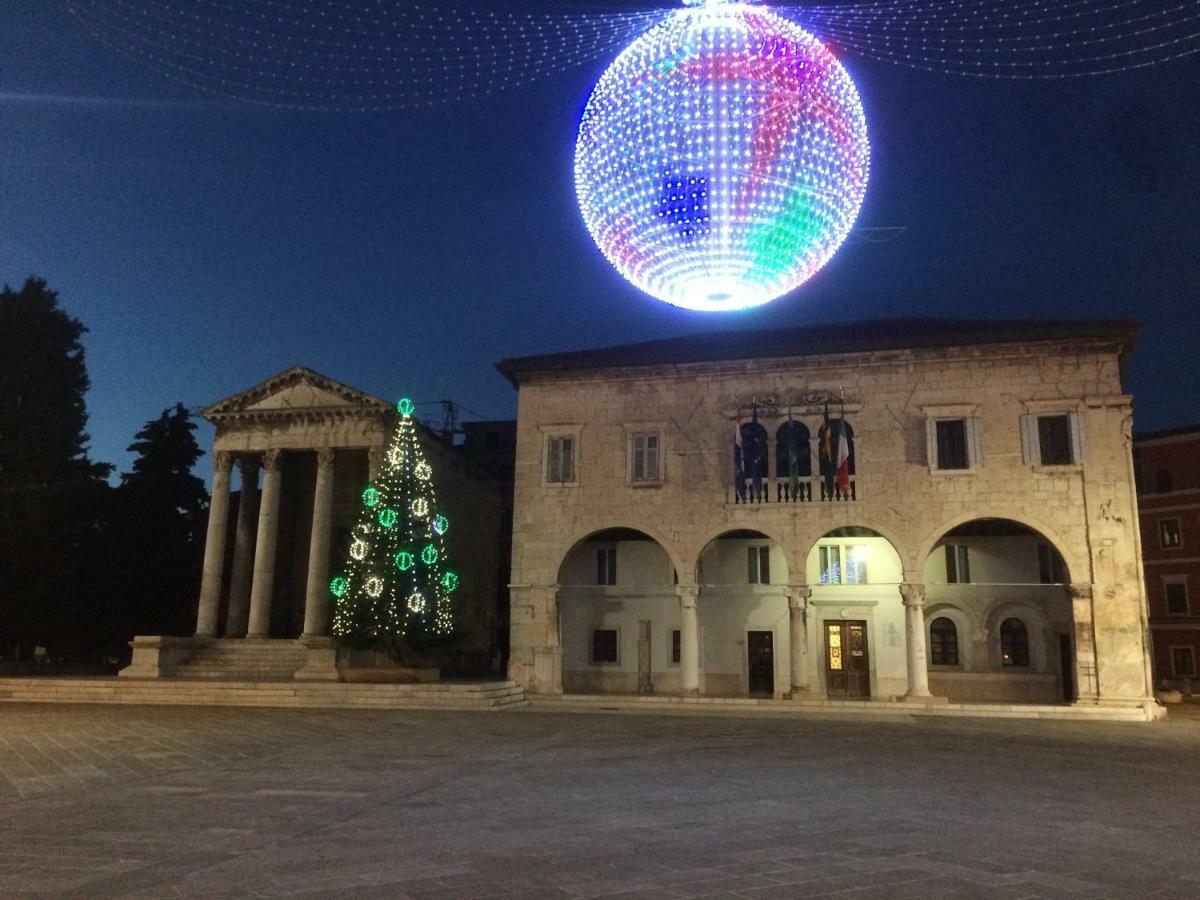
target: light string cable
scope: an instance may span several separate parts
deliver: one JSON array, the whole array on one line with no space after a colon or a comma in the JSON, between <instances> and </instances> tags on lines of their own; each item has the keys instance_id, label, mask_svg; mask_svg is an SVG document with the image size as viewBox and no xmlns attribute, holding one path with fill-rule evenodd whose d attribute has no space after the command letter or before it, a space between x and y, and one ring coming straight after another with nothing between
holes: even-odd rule
<instances>
[{"instance_id":1,"label":"light string cable","mask_svg":"<svg viewBox=\"0 0 1200 900\"><path fill-rule=\"evenodd\" d=\"M878 0L840 5L788 6L780 10L844 53L937 73L1001 79L1055 79L1102 75L1156 65L1200 52L1200 0L1071 0L1059 3L1037 0Z\"/></svg>"},{"instance_id":2,"label":"light string cable","mask_svg":"<svg viewBox=\"0 0 1200 900\"><path fill-rule=\"evenodd\" d=\"M523 85L616 53L667 14L665 10L598 11L558 0L551 11L522 12L518 6L481 0L466 0L456 9L392 0L365 3L348 0L190 0L63 0L80 26L118 53L169 79L212 96L289 108L367 111L423 107L486 95Z\"/></svg>"}]
</instances>

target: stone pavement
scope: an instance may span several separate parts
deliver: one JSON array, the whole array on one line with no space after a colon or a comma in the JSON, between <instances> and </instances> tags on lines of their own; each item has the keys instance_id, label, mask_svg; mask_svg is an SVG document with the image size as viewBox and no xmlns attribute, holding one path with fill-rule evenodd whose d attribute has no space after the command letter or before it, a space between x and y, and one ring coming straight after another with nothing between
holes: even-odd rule
<instances>
[{"instance_id":1,"label":"stone pavement","mask_svg":"<svg viewBox=\"0 0 1200 900\"><path fill-rule=\"evenodd\" d=\"M0 896L246 896L303 893L415 897L810 897L1200 897L1200 784L1195 776L1200 720L1183 714L1153 725L974 720L866 721L705 718L523 712L503 714L368 711L0 705Z\"/></svg>"}]
</instances>

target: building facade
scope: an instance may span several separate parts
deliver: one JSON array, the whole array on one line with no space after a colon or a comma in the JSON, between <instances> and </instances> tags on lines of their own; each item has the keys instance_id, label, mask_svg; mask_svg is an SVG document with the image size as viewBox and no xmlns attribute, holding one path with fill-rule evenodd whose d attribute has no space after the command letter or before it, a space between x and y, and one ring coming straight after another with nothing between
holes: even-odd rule
<instances>
[{"instance_id":1,"label":"building facade","mask_svg":"<svg viewBox=\"0 0 1200 900\"><path fill-rule=\"evenodd\" d=\"M1128 322L959 322L913 320L705 335L600 350L505 360L498 367L519 389L513 528L510 677L535 693L642 693L698 695L1145 705L1152 702L1145 601L1131 455L1131 402L1120 381L1138 329Z\"/></svg>"},{"instance_id":2,"label":"building facade","mask_svg":"<svg viewBox=\"0 0 1200 900\"><path fill-rule=\"evenodd\" d=\"M1156 685L1190 694L1197 692L1197 662L1200 657L1200 550L1200 424L1140 435L1135 436L1135 457L1139 488L1139 510Z\"/></svg>"}]
</instances>

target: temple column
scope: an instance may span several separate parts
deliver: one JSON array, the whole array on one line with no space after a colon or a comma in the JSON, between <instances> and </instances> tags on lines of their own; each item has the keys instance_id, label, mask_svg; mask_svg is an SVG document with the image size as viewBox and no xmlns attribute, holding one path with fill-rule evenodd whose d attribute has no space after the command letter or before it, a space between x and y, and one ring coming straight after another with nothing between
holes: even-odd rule
<instances>
[{"instance_id":1,"label":"temple column","mask_svg":"<svg viewBox=\"0 0 1200 900\"><path fill-rule=\"evenodd\" d=\"M676 590L680 606L680 656L681 690L683 696L699 696L699 649L698 598L699 588L695 585L677 585Z\"/></svg>"},{"instance_id":2,"label":"temple column","mask_svg":"<svg viewBox=\"0 0 1200 900\"><path fill-rule=\"evenodd\" d=\"M255 521L258 505L258 479L259 461L257 457L240 457L237 463L241 479L241 492L236 525L234 553L231 575L227 621L225 633L226 637L242 637L246 634L253 561Z\"/></svg>"},{"instance_id":3,"label":"temple column","mask_svg":"<svg viewBox=\"0 0 1200 900\"><path fill-rule=\"evenodd\" d=\"M330 447L318 450L318 460L310 542L303 638L325 636L329 629L329 592L328 581L332 519L334 468L335 451Z\"/></svg>"},{"instance_id":4,"label":"temple column","mask_svg":"<svg viewBox=\"0 0 1200 900\"><path fill-rule=\"evenodd\" d=\"M251 592L249 624L247 638L268 638L270 631L271 607L273 597L281 484L281 450L269 450L263 456L264 474L259 513Z\"/></svg>"},{"instance_id":5,"label":"temple column","mask_svg":"<svg viewBox=\"0 0 1200 900\"><path fill-rule=\"evenodd\" d=\"M1071 601L1074 632L1075 680L1076 701L1086 703L1095 703L1099 696L1093 620L1094 616L1093 603L1094 586L1090 583L1076 583L1068 586L1067 590Z\"/></svg>"},{"instance_id":6,"label":"temple column","mask_svg":"<svg viewBox=\"0 0 1200 900\"><path fill-rule=\"evenodd\" d=\"M790 680L792 697L796 698L807 694L809 687L808 656L808 639L806 613L808 601L811 596L811 586L799 584L788 585L787 593L789 612L790 636Z\"/></svg>"},{"instance_id":7,"label":"temple column","mask_svg":"<svg viewBox=\"0 0 1200 900\"><path fill-rule=\"evenodd\" d=\"M905 699L916 700L925 700L931 697L928 683L926 634L924 613L925 589L924 584L904 583L899 586L905 611L908 689Z\"/></svg>"},{"instance_id":8,"label":"temple column","mask_svg":"<svg viewBox=\"0 0 1200 900\"><path fill-rule=\"evenodd\" d=\"M216 633L224 565L232 463L232 455L224 451L214 452L214 468L213 485L209 510L196 631L197 637L214 637Z\"/></svg>"}]
</instances>

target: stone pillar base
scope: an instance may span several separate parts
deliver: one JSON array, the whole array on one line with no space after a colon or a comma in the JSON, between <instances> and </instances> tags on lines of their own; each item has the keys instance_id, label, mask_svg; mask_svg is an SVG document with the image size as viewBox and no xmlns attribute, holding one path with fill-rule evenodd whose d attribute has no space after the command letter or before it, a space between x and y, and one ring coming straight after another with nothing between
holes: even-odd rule
<instances>
[{"instance_id":1,"label":"stone pillar base","mask_svg":"<svg viewBox=\"0 0 1200 900\"><path fill-rule=\"evenodd\" d=\"M129 644L133 651L131 664L119 671L118 675L122 677L141 678L160 678L173 674L176 668L191 658L195 651L207 643L204 637L136 636Z\"/></svg>"},{"instance_id":2,"label":"stone pillar base","mask_svg":"<svg viewBox=\"0 0 1200 900\"><path fill-rule=\"evenodd\" d=\"M898 702L920 705L940 705L949 703L949 699L945 697L930 695L907 695L896 698Z\"/></svg>"},{"instance_id":3,"label":"stone pillar base","mask_svg":"<svg viewBox=\"0 0 1200 900\"><path fill-rule=\"evenodd\" d=\"M302 636L298 641L306 650L305 664L294 673L294 680L315 681L337 681L339 677L337 666L337 649L332 638L321 636Z\"/></svg>"}]
</instances>

